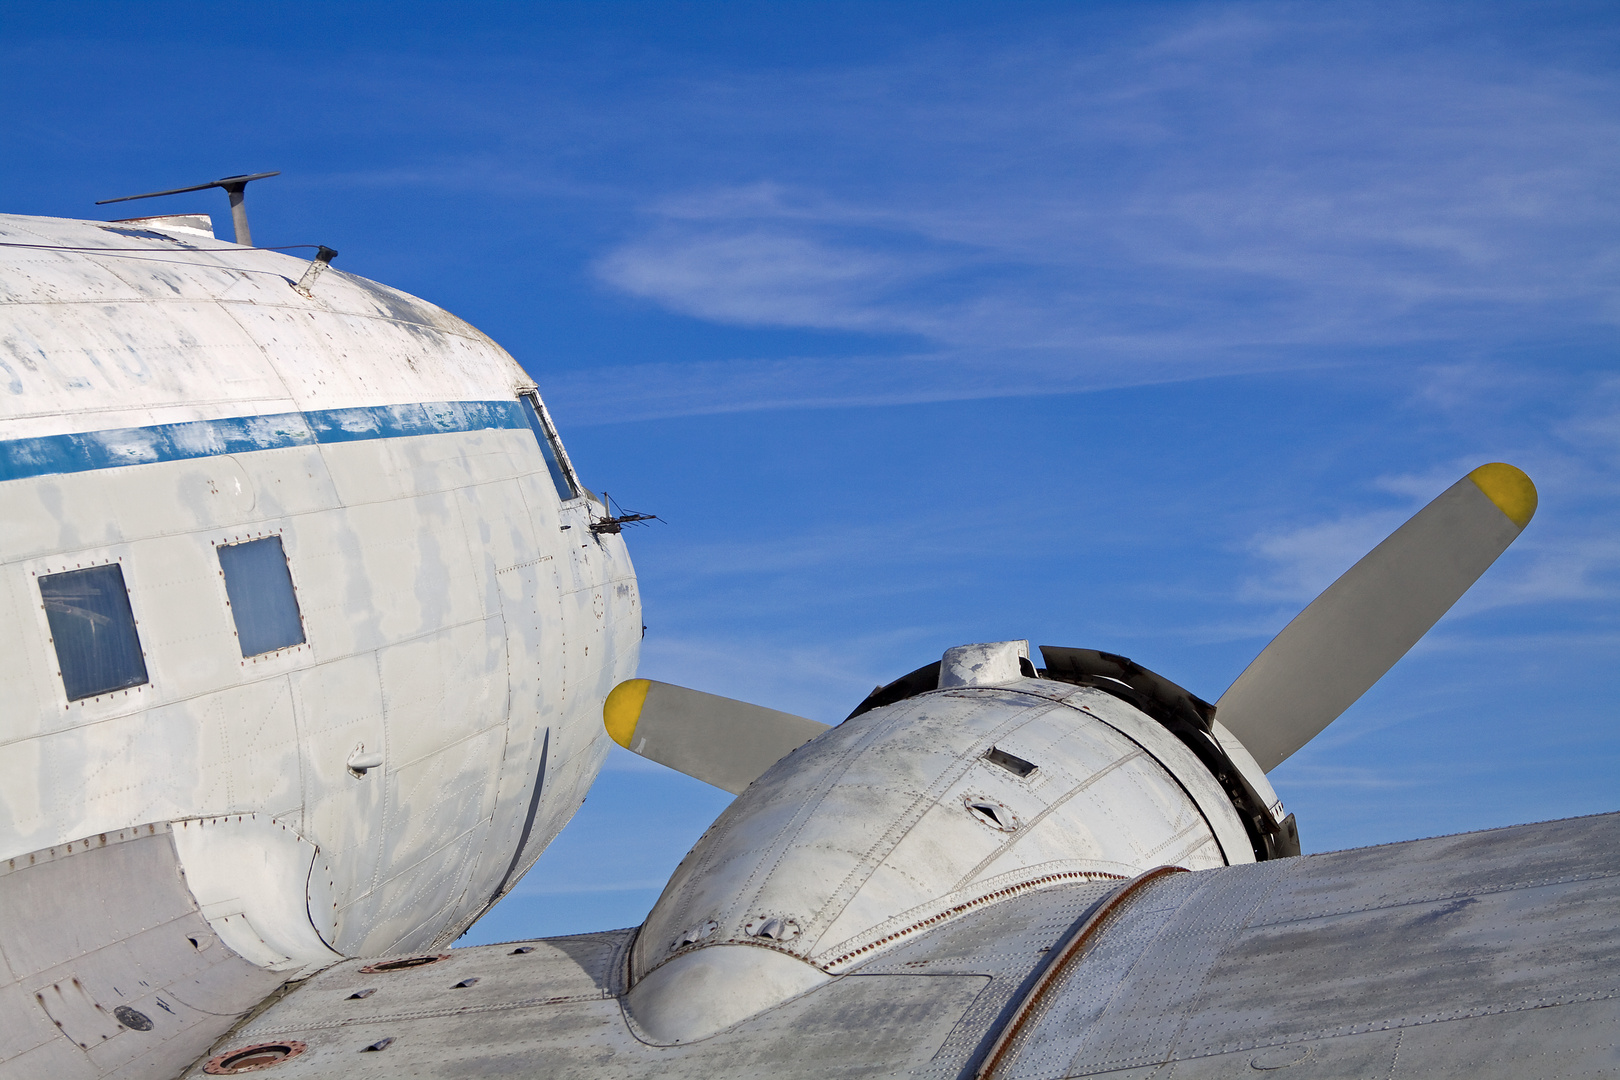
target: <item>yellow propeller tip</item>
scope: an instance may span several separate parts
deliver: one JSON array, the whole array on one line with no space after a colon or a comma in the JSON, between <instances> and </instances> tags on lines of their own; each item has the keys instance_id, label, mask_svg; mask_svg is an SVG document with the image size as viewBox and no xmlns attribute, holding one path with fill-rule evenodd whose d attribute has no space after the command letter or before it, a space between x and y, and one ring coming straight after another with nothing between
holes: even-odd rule
<instances>
[{"instance_id":1,"label":"yellow propeller tip","mask_svg":"<svg viewBox=\"0 0 1620 1080\"><path fill-rule=\"evenodd\" d=\"M651 683L648 679L632 679L621 683L612 690L604 703L603 716L605 729L613 740L623 747L629 750Z\"/></svg>"},{"instance_id":2,"label":"yellow propeller tip","mask_svg":"<svg viewBox=\"0 0 1620 1080\"><path fill-rule=\"evenodd\" d=\"M1526 526L1534 514L1538 504L1538 495L1534 484L1523 471L1512 465L1498 462L1483 465L1470 472L1469 477L1500 510L1521 529Z\"/></svg>"}]
</instances>

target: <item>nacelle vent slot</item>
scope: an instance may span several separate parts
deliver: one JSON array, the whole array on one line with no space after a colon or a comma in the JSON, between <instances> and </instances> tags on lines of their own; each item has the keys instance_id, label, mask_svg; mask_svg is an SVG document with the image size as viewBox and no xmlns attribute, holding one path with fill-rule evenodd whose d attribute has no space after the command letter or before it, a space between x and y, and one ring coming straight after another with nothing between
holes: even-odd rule
<instances>
[{"instance_id":1,"label":"nacelle vent slot","mask_svg":"<svg viewBox=\"0 0 1620 1080\"><path fill-rule=\"evenodd\" d=\"M1020 822L1010 808L995 800L979 798L969 796L963 800L967 810L983 823L1003 832L1013 832L1019 828Z\"/></svg>"},{"instance_id":2,"label":"nacelle vent slot","mask_svg":"<svg viewBox=\"0 0 1620 1080\"><path fill-rule=\"evenodd\" d=\"M450 954L428 954L372 963L360 968L361 974L385 973L412 969L437 963L450 958Z\"/></svg>"},{"instance_id":3,"label":"nacelle vent slot","mask_svg":"<svg viewBox=\"0 0 1620 1080\"><path fill-rule=\"evenodd\" d=\"M1022 758L995 747L993 747L982 756L988 761L1008 771L1021 778L1027 777L1037 769L1036 765Z\"/></svg>"}]
</instances>

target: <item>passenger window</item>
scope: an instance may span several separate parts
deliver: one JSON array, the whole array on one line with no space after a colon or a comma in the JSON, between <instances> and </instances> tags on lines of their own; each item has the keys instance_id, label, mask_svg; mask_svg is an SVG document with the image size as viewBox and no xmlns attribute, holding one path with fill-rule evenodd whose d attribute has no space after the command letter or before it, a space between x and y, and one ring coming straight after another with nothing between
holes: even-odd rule
<instances>
[{"instance_id":1,"label":"passenger window","mask_svg":"<svg viewBox=\"0 0 1620 1080\"><path fill-rule=\"evenodd\" d=\"M525 392L520 395L524 404L525 416L538 441L559 498L564 501L579 497L581 490L549 417L535 392Z\"/></svg>"},{"instance_id":2,"label":"passenger window","mask_svg":"<svg viewBox=\"0 0 1620 1080\"><path fill-rule=\"evenodd\" d=\"M299 608L280 536L271 537L218 547L218 554L235 623L242 657L246 658L304 643L305 639Z\"/></svg>"},{"instance_id":3,"label":"passenger window","mask_svg":"<svg viewBox=\"0 0 1620 1080\"><path fill-rule=\"evenodd\" d=\"M148 675L121 567L115 563L39 577L39 585L68 700L79 700L148 683Z\"/></svg>"}]
</instances>

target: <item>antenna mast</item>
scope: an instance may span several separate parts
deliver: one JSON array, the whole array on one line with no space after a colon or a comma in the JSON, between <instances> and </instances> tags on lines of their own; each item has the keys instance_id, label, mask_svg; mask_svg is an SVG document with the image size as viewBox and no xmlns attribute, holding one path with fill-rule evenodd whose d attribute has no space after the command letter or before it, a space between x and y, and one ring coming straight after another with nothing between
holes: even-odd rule
<instances>
[{"instance_id":1,"label":"antenna mast","mask_svg":"<svg viewBox=\"0 0 1620 1080\"><path fill-rule=\"evenodd\" d=\"M232 176L199 185L97 201L96 205L171 195L222 187L229 196L236 243L243 246L252 247L252 240L245 208L245 187L249 182L278 175L278 171Z\"/></svg>"}]
</instances>

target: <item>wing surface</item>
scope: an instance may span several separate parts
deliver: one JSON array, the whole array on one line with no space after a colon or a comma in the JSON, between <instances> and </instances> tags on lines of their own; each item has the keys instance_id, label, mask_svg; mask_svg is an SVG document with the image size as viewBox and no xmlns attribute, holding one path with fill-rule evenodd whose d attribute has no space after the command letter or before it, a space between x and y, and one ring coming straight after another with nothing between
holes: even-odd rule
<instances>
[{"instance_id":1,"label":"wing surface","mask_svg":"<svg viewBox=\"0 0 1620 1080\"><path fill-rule=\"evenodd\" d=\"M1612 856L1620 845L1620 815L1606 815L1162 877L1104 921L1091 946L1023 1007L1026 1023L982 1076L1238 1077L1287 1066L1289 1077L1495 1077L1608 1075L1617 1063L1613 1034L1620 1022L1620 885Z\"/></svg>"},{"instance_id":2,"label":"wing surface","mask_svg":"<svg viewBox=\"0 0 1620 1080\"><path fill-rule=\"evenodd\" d=\"M96 1080L104 1077L137 1080L175 1077L294 972L268 971L236 955L216 933L188 889L169 823L161 822L98 835L0 862L0 1080Z\"/></svg>"},{"instance_id":3,"label":"wing surface","mask_svg":"<svg viewBox=\"0 0 1620 1080\"><path fill-rule=\"evenodd\" d=\"M232 1034L230 1046L298 1040L308 1050L276 1067L277 1077L561 1075L584 1077L1111 1077L1120 1080L1240 1077L1287 1066L1287 1077L1576 1077L1613 1075L1620 1018L1620 813L1151 878L1134 886L1082 885L1026 893L948 921L809 993L690 1044L650 1045L619 1006L631 930L458 950L440 962L378 974L351 960L315 976ZM1086 927L1079 949L1061 949Z\"/></svg>"}]
</instances>

